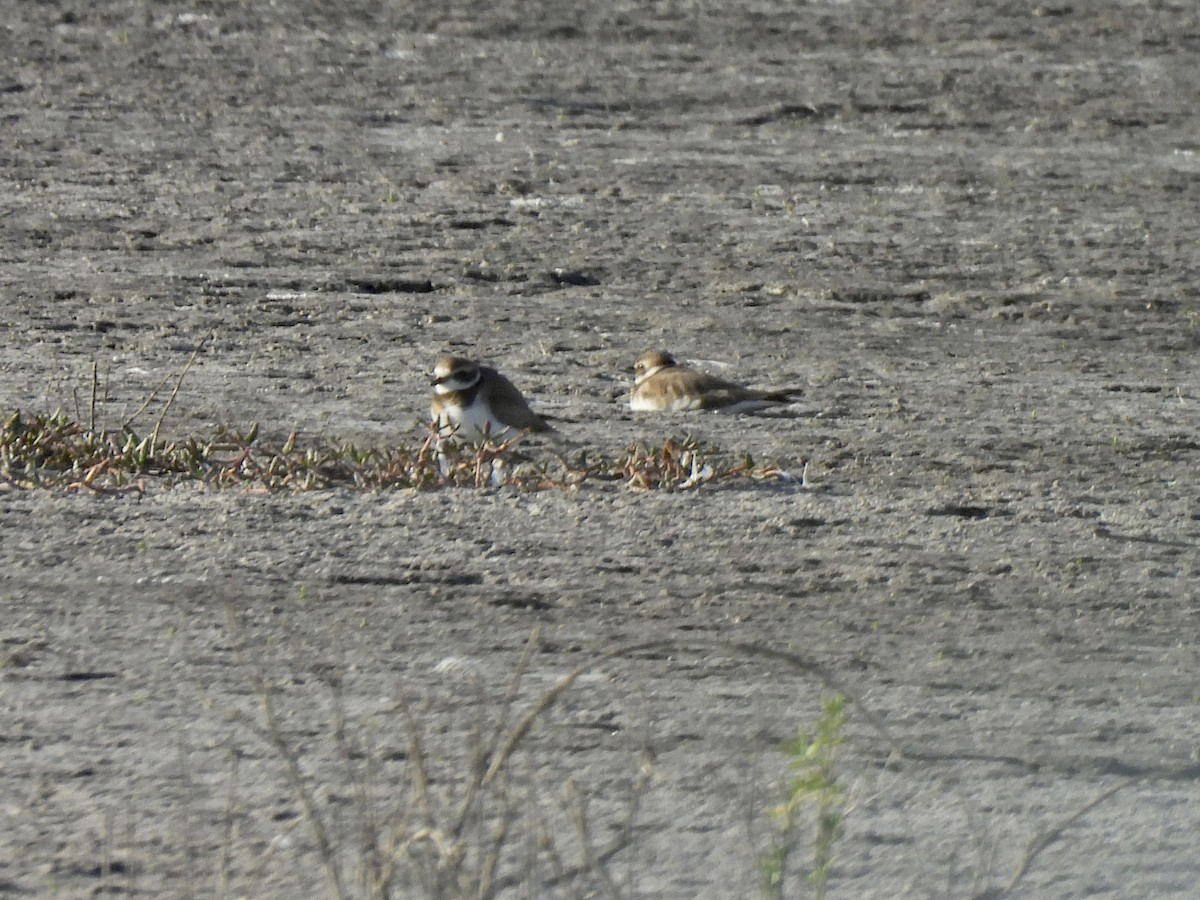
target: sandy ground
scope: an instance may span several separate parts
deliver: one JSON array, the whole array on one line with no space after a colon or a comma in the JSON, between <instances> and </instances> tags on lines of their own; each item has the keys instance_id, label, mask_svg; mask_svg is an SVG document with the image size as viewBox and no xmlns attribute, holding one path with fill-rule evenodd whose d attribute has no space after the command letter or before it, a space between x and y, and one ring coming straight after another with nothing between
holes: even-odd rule
<instances>
[{"instance_id":1,"label":"sandy ground","mask_svg":"<svg viewBox=\"0 0 1200 900\"><path fill-rule=\"evenodd\" d=\"M847 801L830 887L833 897L1196 897L1200 874L1196 577L1199 567L1196 191L1200 186L1200 15L1189 4L876 3L495 3L43 3L7 2L3 2L0 410L88 412L92 364L100 377L99 425L150 431L163 399L136 410L204 344L163 427L168 434L207 436L222 425L395 447L420 440L433 358L448 350L500 365L577 445L607 451L684 434L797 471L807 459L812 485L744 482L677 493L641 493L606 483L568 491L317 492L290 496L159 483L118 496L0 490L0 895L329 897L337 892L286 756L293 753L349 895L360 895L364 832L408 836L454 815L414 813L412 720L419 723L435 806L462 795L475 738L490 734L531 633L538 630L509 723L576 666L593 663L519 747L466 836L474 866L497 808L511 811L504 896L752 897L786 761L776 746L817 717L828 687L810 671L721 645L736 641L793 653L860 698L888 734L852 705L837 772ZM805 390L786 416L634 416L623 406L633 357L656 345L747 383ZM595 852L630 837L600 870L579 846L581 809ZM392 896L426 896L416 873L402 871ZM661 639L674 645L601 659L608 649Z\"/></svg>"}]
</instances>

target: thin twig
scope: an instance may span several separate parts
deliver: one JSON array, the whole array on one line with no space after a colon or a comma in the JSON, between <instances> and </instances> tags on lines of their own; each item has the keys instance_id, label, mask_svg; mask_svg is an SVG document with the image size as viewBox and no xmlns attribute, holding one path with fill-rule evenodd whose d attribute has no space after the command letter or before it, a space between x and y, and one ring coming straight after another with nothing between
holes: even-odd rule
<instances>
[{"instance_id":1,"label":"thin twig","mask_svg":"<svg viewBox=\"0 0 1200 900\"><path fill-rule=\"evenodd\" d=\"M591 831L587 811L587 798L572 779L568 780L563 790L569 795L569 800L573 800L566 812L571 819L580 843L581 851L581 868L585 871L592 872L598 875L608 895L615 900L621 900L620 891L607 868L605 860L600 860L593 851Z\"/></svg>"},{"instance_id":2,"label":"thin twig","mask_svg":"<svg viewBox=\"0 0 1200 900\"><path fill-rule=\"evenodd\" d=\"M413 771L411 778L416 799L420 808L425 828L436 829L436 817L433 810L430 796L428 775L425 765L425 757L420 727L406 700L402 695L401 703L409 738L409 761Z\"/></svg>"},{"instance_id":3,"label":"thin twig","mask_svg":"<svg viewBox=\"0 0 1200 900\"><path fill-rule=\"evenodd\" d=\"M311 829L336 896L341 900L345 900L350 896L345 888L340 862L323 815L317 806L303 773L297 752L284 738L275 711L271 690L261 669L257 666L250 666L238 650L237 654L242 664L249 667L255 690L259 697L264 726L247 720L247 725L259 738L272 747L283 761L288 781L303 810ZM241 631L235 612L230 608L226 609L232 631Z\"/></svg>"},{"instance_id":4,"label":"thin twig","mask_svg":"<svg viewBox=\"0 0 1200 900\"><path fill-rule=\"evenodd\" d=\"M857 692L845 685L826 668L798 654L753 644L689 639L662 639L620 646L606 652L562 676L539 700L512 730L493 759L483 780L484 786L491 781L536 722L580 676L612 659L648 652L678 651L698 647L732 652L750 658L765 658L785 663L791 667L815 676L829 689L842 694L856 707L863 717L889 745L894 753L905 756L903 748L877 714L868 707Z\"/></svg>"},{"instance_id":5,"label":"thin twig","mask_svg":"<svg viewBox=\"0 0 1200 900\"><path fill-rule=\"evenodd\" d=\"M96 426L96 412L98 388L99 384L98 375L98 366L97 362L93 361L91 369L91 386L89 408L89 433L94 433Z\"/></svg>"},{"instance_id":6,"label":"thin twig","mask_svg":"<svg viewBox=\"0 0 1200 900\"><path fill-rule=\"evenodd\" d=\"M159 392L171 378L171 373L167 373L160 381L132 415L122 422L120 430L125 431L130 429L132 425L157 397Z\"/></svg>"},{"instance_id":7,"label":"thin twig","mask_svg":"<svg viewBox=\"0 0 1200 900\"><path fill-rule=\"evenodd\" d=\"M504 732L508 715L518 693L520 684L533 651L540 640L540 632L535 627L526 643L513 674L509 681L507 689L499 708L492 738L482 757L484 764L482 778L473 778L468 785L454 833L456 837L460 835L464 826L477 789L490 781L489 774Z\"/></svg>"},{"instance_id":8,"label":"thin twig","mask_svg":"<svg viewBox=\"0 0 1200 900\"><path fill-rule=\"evenodd\" d=\"M223 827L223 837L218 857L217 894L220 900L224 900L229 896L230 886L230 874L234 836L234 821L236 805L236 792L238 784L239 759L237 750L231 746L230 751L231 768L225 805Z\"/></svg>"},{"instance_id":9,"label":"thin twig","mask_svg":"<svg viewBox=\"0 0 1200 900\"><path fill-rule=\"evenodd\" d=\"M188 361L179 375L174 388L163 409L154 427L151 437L150 449L152 454L157 446L160 430L167 415L178 395L185 377L195 361L199 353L212 335L210 334L201 339L193 351Z\"/></svg>"},{"instance_id":10,"label":"thin twig","mask_svg":"<svg viewBox=\"0 0 1200 900\"><path fill-rule=\"evenodd\" d=\"M1043 850L1061 838L1067 829L1090 811L1122 790L1142 781L1146 778L1143 776L1123 781L1104 791L1092 800L1052 826L1036 835L1030 842L1016 870L1008 883L1003 889L1002 894L1011 893L1028 872L1036 859Z\"/></svg>"},{"instance_id":11,"label":"thin twig","mask_svg":"<svg viewBox=\"0 0 1200 900\"><path fill-rule=\"evenodd\" d=\"M489 900L497 894L496 878L503 852L508 840L515 817L515 810L509 796L507 778L498 787L499 819L491 829L490 845L480 864L480 872L476 896L482 900Z\"/></svg>"}]
</instances>

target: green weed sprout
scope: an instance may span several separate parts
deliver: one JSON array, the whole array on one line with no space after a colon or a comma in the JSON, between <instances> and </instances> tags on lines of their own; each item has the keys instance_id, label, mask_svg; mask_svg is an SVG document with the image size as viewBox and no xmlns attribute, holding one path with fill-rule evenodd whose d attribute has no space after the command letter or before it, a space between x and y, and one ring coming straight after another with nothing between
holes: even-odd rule
<instances>
[{"instance_id":1,"label":"green weed sprout","mask_svg":"<svg viewBox=\"0 0 1200 900\"><path fill-rule=\"evenodd\" d=\"M763 858L763 897L780 899L784 898L792 854L799 846L797 835L806 821L812 821L812 864L806 876L815 898L827 897L828 880L834 861L834 845L841 834L844 815L844 792L835 772L838 751L843 741L842 731L845 721L845 696L835 693L823 701L823 713L809 735L802 725L795 738L782 744L780 748L790 759L787 770L792 773L782 802L769 808L766 812L774 825L774 846ZM811 808L811 817L804 814Z\"/></svg>"}]
</instances>

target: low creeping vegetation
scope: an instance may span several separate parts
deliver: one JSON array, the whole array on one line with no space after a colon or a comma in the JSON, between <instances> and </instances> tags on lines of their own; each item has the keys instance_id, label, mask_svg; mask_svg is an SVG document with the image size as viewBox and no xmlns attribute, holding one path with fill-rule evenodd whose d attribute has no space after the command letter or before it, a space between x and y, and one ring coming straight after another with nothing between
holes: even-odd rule
<instances>
[{"instance_id":1,"label":"low creeping vegetation","mask_svg":"<svg viewBox=\"0 0 1200 900\"><path fill-rule=\"evenodd\" d=\"M145 437L128 428L109 430L88 427L62 413L28 416L16 412L0 421L0 486L23 488L63 488L101 491L142 490L148 477L167 483L198 482L210 485L252 487L270 491L304 491L344 486L359 490L516 487L525 490L565 489L590 481L621 482L640 490L677 490L693 488L709 482L792 478L776 466L758 464L749 456L730 463L720 451L704 447L690 437L668 439L659 447L635 442L614 457L579 451L572 460L556 452L519 446L519 439L473 445L442 439L432 432L414 447L364 448L348 443L327 442L303 445L294 431L281 446L260 441L257 424L243 433L225 429L211 439L160 440L157 429Z\"/></svg>"}]
</instances>

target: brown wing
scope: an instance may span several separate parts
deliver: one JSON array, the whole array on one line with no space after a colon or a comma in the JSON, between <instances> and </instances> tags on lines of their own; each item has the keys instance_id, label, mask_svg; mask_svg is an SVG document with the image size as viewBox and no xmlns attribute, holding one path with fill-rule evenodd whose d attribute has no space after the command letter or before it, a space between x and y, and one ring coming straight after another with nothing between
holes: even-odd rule
<instances>
[{"instance_id":1,"label":"brown wing","mask_svg":"<svg viewBox=\"0 0 1200 900\"><path fill-rule=\"evenodd\" d=\"M485 369L486 399L497 417L508 426L518 429L539 432L548 432L554 430L543 418L533 412L523 395L508 378L493 369Z\"/></svg>"},{"instance_id":2,"label":"brown wing","mask_svg":"<svg viewBox=\"0 0 1200 900\"><path fill-rule=\"evenodd\" d=\"M662 379L661 387L674 399L682 399L690 396L700 398L695 408L706 409L718 408L743 401L763 399L764 395L760 392L748 389L743 386L704 372L679 367L661 371L655 379Z\"/></svg>"}]
</instances>

